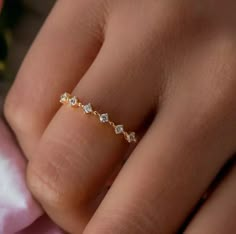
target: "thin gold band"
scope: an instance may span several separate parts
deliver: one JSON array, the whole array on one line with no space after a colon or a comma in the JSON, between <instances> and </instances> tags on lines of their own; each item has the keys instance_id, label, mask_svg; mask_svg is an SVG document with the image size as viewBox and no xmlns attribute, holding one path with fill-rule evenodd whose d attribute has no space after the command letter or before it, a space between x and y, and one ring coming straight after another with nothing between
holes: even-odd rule
<instances>
[{"instance_id":1,"label":"thin gold band","mask_svg":"<svg viewBox=\"0 0 236 234\"><path fill-rule=\"evenodd\" d=\"M134 143L137 142L136 136L135 132L128 132L124 130L124 126L120 124L118 125L117 125L113 122L109 120L109 117L107 113L100 114L98 111L94 110L93 109L92 105L89 103L85 105L81 103L79 99L75 96L72 96L72 95L68 93L65 93L61 95L60 99L60 103L69 105L70 106L74 108L82 108L85 114L92 114L97 117L98 117L101 123L106 123L113 127L115 134L120 135L118 134L123 134L124 137L126 141L130 143Z\"/></svg>"}]
</instances>

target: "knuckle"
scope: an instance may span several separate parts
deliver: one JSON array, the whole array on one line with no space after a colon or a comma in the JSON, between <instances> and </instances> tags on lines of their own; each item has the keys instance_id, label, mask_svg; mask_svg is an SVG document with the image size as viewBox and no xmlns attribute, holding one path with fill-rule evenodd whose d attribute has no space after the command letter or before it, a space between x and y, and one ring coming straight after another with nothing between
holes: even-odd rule
<instances>
[{"instance_id":1,"label":"knuckle","mask_svg":"<svg viewBox=\"0 0 236 234\"><path fill-rule=\"evenodd\" d=\"M146 217L136 210L129 209L125 208L127 209L119 209L102 211L104 212L102 214L100 213L99 219L94 222L97 222L87 226L86 230L85 230L84 234L91 234L95 233L95 229L97 234L111 234L138 233L143 234L150 233L156 233L157 229L155 224L152 219L151 221L146 219L148 218ZM139 214L141 215L136 215Z\"/></svg>"},{"instance_id":2,"label":"knuckle","mask_svg":"<svg viewBox=\"0 0 236 234\"><path fill-rule=\"evenodd\" d=\"M9 94L8 94L4 104L3 111L4 111L4 115L6 119L13 129L15 125L19 125L15 123L19 118L15 118L16 114L18 113L17 108L17 106L12 97L11 92L10 90Z\"/></svg>"},{"instance_id":3,"label":"knuckle","mask_svg":"<svg viewBox=\"0 0 236 234\"><path fill-rule=\"evenodd\" d=\"M65 196L62 192L60 187L60 192L57 187L57 186L53 185L53 183L49 180L47 180L40 170L36 169L30 164L29 163L27 174L27 183L30 190L37 200L43 205L47 208L51 208L55 210L62 211L68 209L67 200Z\"/></svg>"},{"instance_id":4,"label":"knuckle","mask_svg":"<svg viewBox=\"0 0 236 234\"><path fill-rule=\"evenodd\" d=\"M21 93L16 92L12 89L7 96L4 105L4 115L9 124L15 132L17 134L21 132L27 132L31 129L33 133L32 128L33 130L35 125L34 122L35 118L34 114L31 110L30 106L24 104L24 100L20 98Z\"/></svg>"},{"instance_id":5,"label":"knuckle","mask_svg":"<svg viewBox=\"0 0 236 234\"><path fill-rule=\"evenodd\" d=\"M102 216L101 219L101 220L96 221L96 224L94 224L87 226L84 232L84 234L91 234L95 233L100 234L121 234L130 233L131 230L127 228L126 222L122 222L120 219L119 221L117 215L116 218L115 222L112 218Z\"/></svg>"},{"instance_id":6,"label":"knuckle","mask_svg":"<svg viewBox=\"0 0 236 234\"><path fill-rule=\"evenodd\" d=\"M83 175L78 168L77 163L75 163L67 155L75 154L66 143L63 143L55 141L51 141L47 143L43 142L39 147L39 149L30 162L28 168L27 178L30 189L37 199L44 204L53 208L59 211L68 210L72 209L76 206L77 207L85 203L86 198L88 193L88 189L83 179Z\"/></svg>"},{"instance_id":7,"label":"knuckle","mask_svg":"<svg viewBox=\"0 0 236 234\"><path fill-rule=\"evenodd\" d=\"M189 1L182 0L180 1L160 1L162 2L157 1L154 3L155 5L152 10L153 13L152 16L154 18L153 23L153 28L158 28L156 26L157 22L162 24L160 28L163 30L157 32L163 32L163 34L171 34L173 39L175 34L190 34L194 33L195 34L200 32L199 28L200 29L208 29L209 31L210 22L207 10L203 11L199 6L196 6L193 2L189 3ZM191 30L194 28L196 30Z\"/></svg>"}]
</instances>

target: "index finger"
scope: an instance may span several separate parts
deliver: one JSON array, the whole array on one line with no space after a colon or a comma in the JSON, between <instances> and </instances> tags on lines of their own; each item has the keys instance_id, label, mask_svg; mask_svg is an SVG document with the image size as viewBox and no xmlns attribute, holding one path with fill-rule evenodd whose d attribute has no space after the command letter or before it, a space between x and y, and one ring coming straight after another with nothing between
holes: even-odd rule
<instances>
[{"instance_id":1,"label":"index finger","mask_svg":"<svg viewBox=\"0 0 236 234\"><path fill-rule=\"evenodd\" d=\"M85 2L81 0L74 3L72 8L70 1L65 1L59 0L55 6L32 46L25 59L17 76L16 80L9 93L5 105L5 114L8 121L16 134L21 146L27 157L31 156L42 134L55 113L59 109L58 96L66 90L70 93L94 60L100 48L102 40L102 30L100 25L103 16L100 12L100 7L96 10L101 1L90 0ZM91 11L99 11L95 13L91 14Z\"/></svg>"}]
</instances>

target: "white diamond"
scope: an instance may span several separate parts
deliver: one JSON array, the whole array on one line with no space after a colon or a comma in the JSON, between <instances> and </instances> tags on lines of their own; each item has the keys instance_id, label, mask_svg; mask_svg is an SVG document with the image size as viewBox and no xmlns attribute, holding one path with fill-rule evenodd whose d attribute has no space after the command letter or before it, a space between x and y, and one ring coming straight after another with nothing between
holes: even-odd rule
<instances>
[{"instance_id":1,"label":"white diamond","mask_svg":"<svg viewBox=\"0 0 236 234\"><path fill-rule=\"evenodd\" d=\"M68 102L69 96L69 94L67 93L65 93L61 95L60 100L61 103L65 103Z\"/></svg>"},{"instance_id":2,"label":"white diamond","mask_svg":"<svg viewBox=\"0 0 236 234\"><path fill-rule=\"evenodd\" d=\"M136 142L136 137L135 132L133 132L129 133L129 135L127 136L127 140L129 143L134 142Z\"/></svg>"},{"instance_id":3,"label":"white diamond","mask_svg":"<svg viewBox=\"0 0 236 234\"><path fill-rule=\"evenodd\" d=\"M117 134L121 134L124 130L124 129L123 125L117 125L115 128L115 133Z\"/></svg>"},{"instance_id":4,"label":"white diamond","mask_svg":"<svg viewBox=\"0 0 236 234\"><path fill-rule=\"evenodd\" d=\"M76 106L78 102L78 100L75 96L69 99L70 106L71 105L72 106Z\"/></svg>"},{"instance_id":5,"label":"white diamond","mask_svg":"<svg viewBox=\"0 0 236 234\"><path fill-rule=\"evenodd\" d=\"M90 103L88 104L83 106L84 112L87 113L87 114L92 112L92 110L93 112L92 107Z\"/></svg>"},{"instance_id":6,"label":"white diamond","mask_svg":"<svg viewBox=\"0 0 236 234\"><path fill-rule=\"evenodd\" d=\"M105 123L109 121L109 118L107 113L103 114L101 114L100 117L100 121L103 123Z\"/></svg>"}]
</instances>

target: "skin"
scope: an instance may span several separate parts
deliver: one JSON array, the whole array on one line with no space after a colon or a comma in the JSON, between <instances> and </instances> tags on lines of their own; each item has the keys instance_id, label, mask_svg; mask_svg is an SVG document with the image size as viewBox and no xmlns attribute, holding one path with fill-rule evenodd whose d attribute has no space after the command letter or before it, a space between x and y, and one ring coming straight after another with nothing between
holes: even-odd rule
<instances>
[{"instance_id":1,"label":"skin","mask_svg":"<svg viewBox=\"0 0 236 234\"><path fill-rule=\"evenodd\" d=\"M33 194L51 218L67 232L75 234L133 234L164 234L177 232L193 210L218 173L235 152L236 146L236 30L235 0L218 1L155 0L80 0L73 2L59 0L55 6L27 55L6 100L5 107L5 116L16 135L20 145L29 161L27 172L28 185ZM184 233L208 234L235 233L236 204L235 199L236 191L235 160L229 174L191 219ZM128 129L137 131L139 136L138 144L130 148L121 136L116 136L110 128L102 125L94 118L59 104L59 96L66 91L78 96L83 103L91 103L101 112L108 112L115 122L124 124ZM129 158L119 171L109 191L104 186L113 173L121 164L129 151Z\"/></svg>"}]
</instances>

